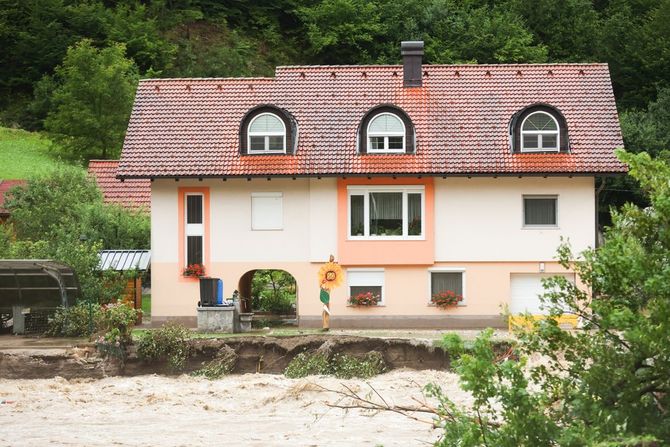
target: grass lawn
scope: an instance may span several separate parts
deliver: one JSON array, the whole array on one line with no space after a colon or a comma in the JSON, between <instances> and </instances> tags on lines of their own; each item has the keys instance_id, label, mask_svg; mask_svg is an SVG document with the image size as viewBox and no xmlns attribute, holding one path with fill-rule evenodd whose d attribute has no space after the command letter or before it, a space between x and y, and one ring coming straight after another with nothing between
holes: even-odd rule
<instances>
[{"instance_id":1,"label":"grass lawn","mask_svg":"<svg viewBox=\"0 0 670 447\"><path fill-rule=\"evenodd\" d=\"M142 307L143 317L148 318L152 317L151 316L151 294L143 294L142 297Z\"/></svg>"},{"instance_id":2,"label":"grass lawn","mask_svg":"<svg viewBox=\"0 0 670 447\"><path fill-rule=\"evenodd\" d=\"M0 179L26 179L37 173L48 170L60 164L67 164L59 160L49 149L50 141L38 133L28 132L23 130L4 128L0 127Z\"/></svg>"}]
</instances>

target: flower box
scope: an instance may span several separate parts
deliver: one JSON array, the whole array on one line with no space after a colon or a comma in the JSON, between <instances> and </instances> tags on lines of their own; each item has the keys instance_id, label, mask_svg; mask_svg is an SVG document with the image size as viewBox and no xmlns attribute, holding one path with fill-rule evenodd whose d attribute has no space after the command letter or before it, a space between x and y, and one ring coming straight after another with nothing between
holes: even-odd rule
<instances>
[{"instance_id":1,"label":"flower box","mask_svg":"<svg viewBox=\"0 0 670 447\"><path fill-rule=\"evenodd\" d=\"M381 299L380 295L376 295L371 292L361 293L354 295L349 298L348 303L353 306L374 306L378 305L378 304Z\"/></svg>"},{"instance_id":2,"label":"flower box","mask_svg":"<svg viewBox=\"0 0 670 447\"><path fill-rule=\"evenodd\" d=\"M440 308L446 308L456 306L463 301L463 297L450 290L446 290L433 294L431 298L431 303Z\"/></svg>"},{"instance_id":3,"label":"flower box","mask_svg":"<svg viewBox=\"0 0 670 447\"><path fill-rule=\"evenodd\" d=\"M197 278L205 276L205 269L204 265L200 264L191 264L184 268L183 272L183 276L188 277L192 277Z\"/></svg>"}]
</instances>

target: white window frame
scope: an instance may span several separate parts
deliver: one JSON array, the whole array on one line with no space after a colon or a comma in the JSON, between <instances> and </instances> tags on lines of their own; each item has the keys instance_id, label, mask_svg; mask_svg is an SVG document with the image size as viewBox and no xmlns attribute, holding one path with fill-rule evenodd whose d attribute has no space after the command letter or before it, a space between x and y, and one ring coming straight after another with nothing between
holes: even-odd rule
<instances>
[{"instance_id":1,"label":"white window frame","mask_svg":"<svg viewBox=\"0 0 670 447\"><path fill-rule=\"evenodd\" d=\"M406 152L406 127L404 122L401 117L396 114L388 112L383 112L373 116L369 121L366 129L367 141L367 153L402 153ZM403 132L370 132L371 124L380 117L387 115L392 116L400 121L403 127ZM402 149L389 149L389 137L397 137L402 136ZM384 149L373 149L371 138L373 137L384 137Z\"/></svg>"},{"instance_id":2,"label":"white window frame","mask_svg":"<svg viewBox=\"0 0 670 447\"><path fill-rule=\"evenodd\" d=\"M520 130L521 140L521 152L559 152L561 143L560 140L560 125L553 115L544 111L536 111L525 117L521 124ZM549 116L554 121L557 130L532 130L524 131L524 125L531 116L541 114ZM542 143L542 135L556 135L556 147L548 148L543 148ZM538 138L538 148L525 148L525 135L536 135Z\"/></svg>"},{"instance_id":3,"label":"white window frame","mask_svg":"<svg viewBox=\"0 0 670 447\"><path fill-rule=\"evenodd\" d=\"M522 194L521 207L522 229L559 229L559 218L560 214L559 201L559 194ZM556 224L526 224L525 211L525 199L554 199L556 204L555 206L556 216Z\"/></svg>"},{"instance_id":4,"label":"white window frame","mask_svg":"<svg viewBox=\"0 0 670 447\"><path fill-rule=\"evenodd\" d=\"M461 273L462 283L462 294L463 300L456 306L464 306L467 304L466 285L466 269L463 267L434 267L428 269L428 275L427 279L428 283L428 306L436 306L431 302L432 296L432 273Z\"/></svg>"},{"instance_id":5,"label":"white window frame","mask_svg":"<svg viewBox=\"0 0 670 447\"><path fill-rule=\"evenodd\" d=\"M250 154L286 154L286 134L287 132L285 122L276 114L268 112L263 112L252 118L247 127L247 152ZM283 128L283 132L252 132L251 128L255 120L266 115L272 116L279 120ZM269 136L283 136L283 150L269 150ZM264 150L251 150L251 137L264 137Z\"/></svg>"},{"instance_id":6,"label":"white window frame","mask_svg":"<svg viewBox=\"0 0 670 447\"><path fill-rule=\"evenodd\" d=\"M346 270L347 283L348 293L347 301L351 295L351 289L352 285L350 279L350 273L381 273L382 277L381 284L366 284L363 286L381 286L381 291L380 300L377 304L377 306L381 306L385 305L385 268L350 268ZM360 286L355 284L352 286Z\"/></svg>"},{"instance_id":7,"label":"white window frame","mask_svg":"<svg viewBox=\"0 0 670 447\"><path fill-rule=\"evenodd\" d=\"M251 231L279 231L283 230L284 217L283 208L283 192L255 192L251 194L251 207L250 211L251 223ZM277 226L270 226L256 227L254 224L254 205L253 203L255 198L277 198L281 199L280 203L281 223Z\"/></svg>"},{"instance_id":8,"label":"white window frame","mask_svg":"<svg viewBox=\"0 0 670 447\"><path fill-rule=\"evenodd\" d=\"M201 265L204 265L206 257L205 246L205 198L203 193L184 193L184 215L183 217L185 226L184 227L184 264L188 267L188 236L202 236L202 258ZM188 224L188 197L197 196L201 197L202 211L202 224Z\"/></svg>"},{"instance_id":9,"label":"white window frame","mask_svg":"<svg viewBox=\"0 0 670 447\"><path fill-rule=\"evenodd\" d=\"M347 187L347 216L348 222L347 227L348 231L347 236L348 240L425 240L425 227L426 221L425 206L425 189L424 185L410 185L396 186L386 185L378 186L356 185L351 185ZM394 236L378 236L370 235L370 193L376 192L391 192L402 193L403 219L403 231L402 235ZM408 193L421 193L421 235L417 236L408 234L409 226ZM351 218L351 196L362 195L364 198L364 230L362 236L352 235Z\"/></svg>"}]
</instances>

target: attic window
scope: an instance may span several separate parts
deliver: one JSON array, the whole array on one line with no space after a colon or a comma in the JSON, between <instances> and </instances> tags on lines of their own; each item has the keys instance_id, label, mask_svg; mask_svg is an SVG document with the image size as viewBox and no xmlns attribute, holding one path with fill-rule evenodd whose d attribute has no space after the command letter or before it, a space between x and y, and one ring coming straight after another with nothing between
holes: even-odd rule
<instances>
[{"instance_id":1,"label":"attic window","mask_svg":"<svg viewBox=\"0 0 670 447\"><path fill-rule=\"evenodd\" d=\"M567 123L565 118L559 110L548 104L533 104L519 111L510 120L510 138L512 153L546 153L569 152L569 139Z\"/></svg>"},{"instance_id":2,"label":"attic window","mask_svg":"<svg viewBox=\"0 0 670 447\"><path fill-rule=\"evenodd\" d=\"M406 139L405 125L399 117L391 113L380 113L370 120L367 131L368 141L368 153L388 153L405 152L405 137Z\"/></svg>"},{"instance_id":3,"label":"attic window","mask_svg":"<svg viewBox=\"0 0 670 447\"><path fill-rule=\"evenodd\" d=\"M359 154L407 154L414 153L416 145L415 136L415 130L412 122L408 115L401 109L392 104L378 106L368 111L361 121L358 130L357 140Z\"/></svg>"},{"instance_id":4,"label":"attic window","mask_svg":"<svg viewBox=\"0 0 670 447\"><path fill-rule=\"evenodd\" d=\"M521 152L547 151L558 151L560 147L560 140L559 125L556 119L547 112L538 111L528 115L521 124Z\"/></svg>"},{"instance_id":5,"label":"attic window","mask_svg":"<svg viewBox=\"0 0 670 447\"><path fill-rule=\"evenodd\" d=\"M270 113L261 113L253 118L250 122L248 128L248 153L253 154L282 153L286 153L286 127L283 121L277 115Z\"/></svg>"}]
</instances>

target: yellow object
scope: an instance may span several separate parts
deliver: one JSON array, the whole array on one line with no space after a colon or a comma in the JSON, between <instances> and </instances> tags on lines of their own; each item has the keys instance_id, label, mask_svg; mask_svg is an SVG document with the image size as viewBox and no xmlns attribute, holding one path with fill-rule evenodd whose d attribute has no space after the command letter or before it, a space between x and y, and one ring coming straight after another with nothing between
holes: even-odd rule
<instances>
[{"instance_id":1,"label":"yellow object","mask_svg":"<svg viewBox=\"0 0 670 447\"><path fill-rule=\"evenodd\" d=\"M331 260L320 268L318 274L320 287L324 289L331 290L337 287L342 284L344 278L344 274L342 269L339 264L335 262L331 255Z\"/></svg>"},{"instance_id":2,"label":"yellow object","mask_svg":"<svg viewBox=\"0 0 670 447\"><path fill-rule=\"evenodd\" d=\"M524 329L531 329L533 321L538 321L546 318L546 315L533 315L529 316L525 315L510 315L508 321L509 331ZM576 329L578 324L578 319L576 315L564 314L556 318L556 320L559 326L564 329Z\"/></svg>"}]
</instances>

